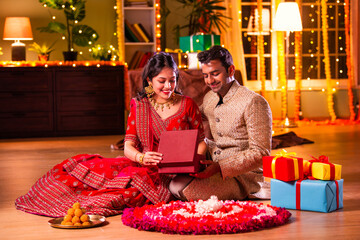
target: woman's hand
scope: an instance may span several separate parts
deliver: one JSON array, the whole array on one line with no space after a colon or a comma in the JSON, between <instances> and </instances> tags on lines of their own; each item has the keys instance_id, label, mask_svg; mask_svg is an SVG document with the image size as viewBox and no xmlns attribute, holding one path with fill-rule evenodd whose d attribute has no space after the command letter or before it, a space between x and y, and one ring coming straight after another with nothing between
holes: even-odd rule
<instances>
[{"instance_id":1,"label":"woman's hand","mask_svg":"<svg viewBox=\"0 0 360 240\"><path fill-rule=\"evenodd\" d=\"M208 178L221 171L220 166L217 162L214 162L210 160L202 160L201 163L206 165L207 166L204 171L195 174L191 174L189 175L198 178Z\"/></svg>"},{"instance_id":2,"label":"woman's hand","mask_svg":"<svg viewBox=\"0 0 360 240\"><path fill-rule=\"evenodd\" d=\"M143 160L142 158L142 162L141 164L146 166L147 165L157 165L162 159L162 154L157 152L146 152L144 155Z\"/></svg>"}]
</instances>

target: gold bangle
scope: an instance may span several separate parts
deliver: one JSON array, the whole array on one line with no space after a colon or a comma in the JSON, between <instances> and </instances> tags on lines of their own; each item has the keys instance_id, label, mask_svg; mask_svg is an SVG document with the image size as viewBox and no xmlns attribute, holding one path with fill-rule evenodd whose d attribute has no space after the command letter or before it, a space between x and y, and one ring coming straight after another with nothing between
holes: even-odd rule
<instances>
[{"instance_id":1,"label":"gold bangle","mask_svg":"<svg viewBox=\"0 0 360 240\"><path fill-rule=\"evenodd\" d=\"M143 155L140 155L139 160L139 162L142 166L143 164L143 159L145 155L146 154L141 154Z\"/></svg>"}]
</instances>

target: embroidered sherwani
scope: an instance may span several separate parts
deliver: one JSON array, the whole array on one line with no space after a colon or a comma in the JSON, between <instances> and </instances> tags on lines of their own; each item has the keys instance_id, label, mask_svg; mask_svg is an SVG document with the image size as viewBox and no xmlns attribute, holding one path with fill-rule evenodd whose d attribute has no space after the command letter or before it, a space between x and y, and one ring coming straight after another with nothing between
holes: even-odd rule
<instances>
[{"instance_id":1,"label":"embroidered sherwani","mask_svg":"<svg viewBox=\"0 0 360 240\"><path fill-rule=\"evenodd\" d=\"M200 109L203 115L207 118L211 133L213 139L209 139L207 142L211 152L212 159L220 164L221 172L207 179L195 179L185 188L183 192L187 199L203 199L215 194L221 199L243 199L247 197L251 197L268 198L268 184L263 182L262 169L262 157L270 155L271 147L272 123L272 116L270 108L266 100L259 95L234 81L228 92L222 100L223 104L219 104L219 95L211 91L206 94L202 105Z\"/></svg>"}]
</instances>

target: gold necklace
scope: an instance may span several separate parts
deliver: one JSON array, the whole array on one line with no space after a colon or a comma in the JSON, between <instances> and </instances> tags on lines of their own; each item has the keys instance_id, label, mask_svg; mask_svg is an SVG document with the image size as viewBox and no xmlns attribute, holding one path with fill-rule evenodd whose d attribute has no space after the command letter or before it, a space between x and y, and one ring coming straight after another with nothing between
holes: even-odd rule
<instances>
[{"instance_id":1,"label":"gold necklace","mask_svg":"<svg viewBox=\"0 0 360 240\"><path fill-rule=\"evenodd\" d=\"M161 109L162 112L165 106L169 109L172 107L170 106L175 104L177 99L175 95L176 94L172 94L168 101L167 101L163 103L159 103L152 97L154 96L149 97L149 101L154 108L156 110Z\"/></svg>"}]
</instances>

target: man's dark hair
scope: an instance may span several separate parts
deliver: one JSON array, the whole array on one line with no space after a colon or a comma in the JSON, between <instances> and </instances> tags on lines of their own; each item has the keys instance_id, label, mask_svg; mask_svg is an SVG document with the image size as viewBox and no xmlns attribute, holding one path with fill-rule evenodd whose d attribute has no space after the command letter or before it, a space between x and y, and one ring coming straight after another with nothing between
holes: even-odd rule
<instances>
[{"instance_id":1,"label":"man's dark hair","mask_svg":"<svg viewBox=\"0 0 360 240\"><path fill-rule=\"evenodd\" d=\"M208 50L198 53L197 57L200 63L205 64L209 63L212 60L220 60L223 66L225 67L226 71L228 71L228 69L232 64L233 66L233 61L232 56L229 51L225 48L224 48L219 45L215 45Z\"/></svg>"}]
</instances>

